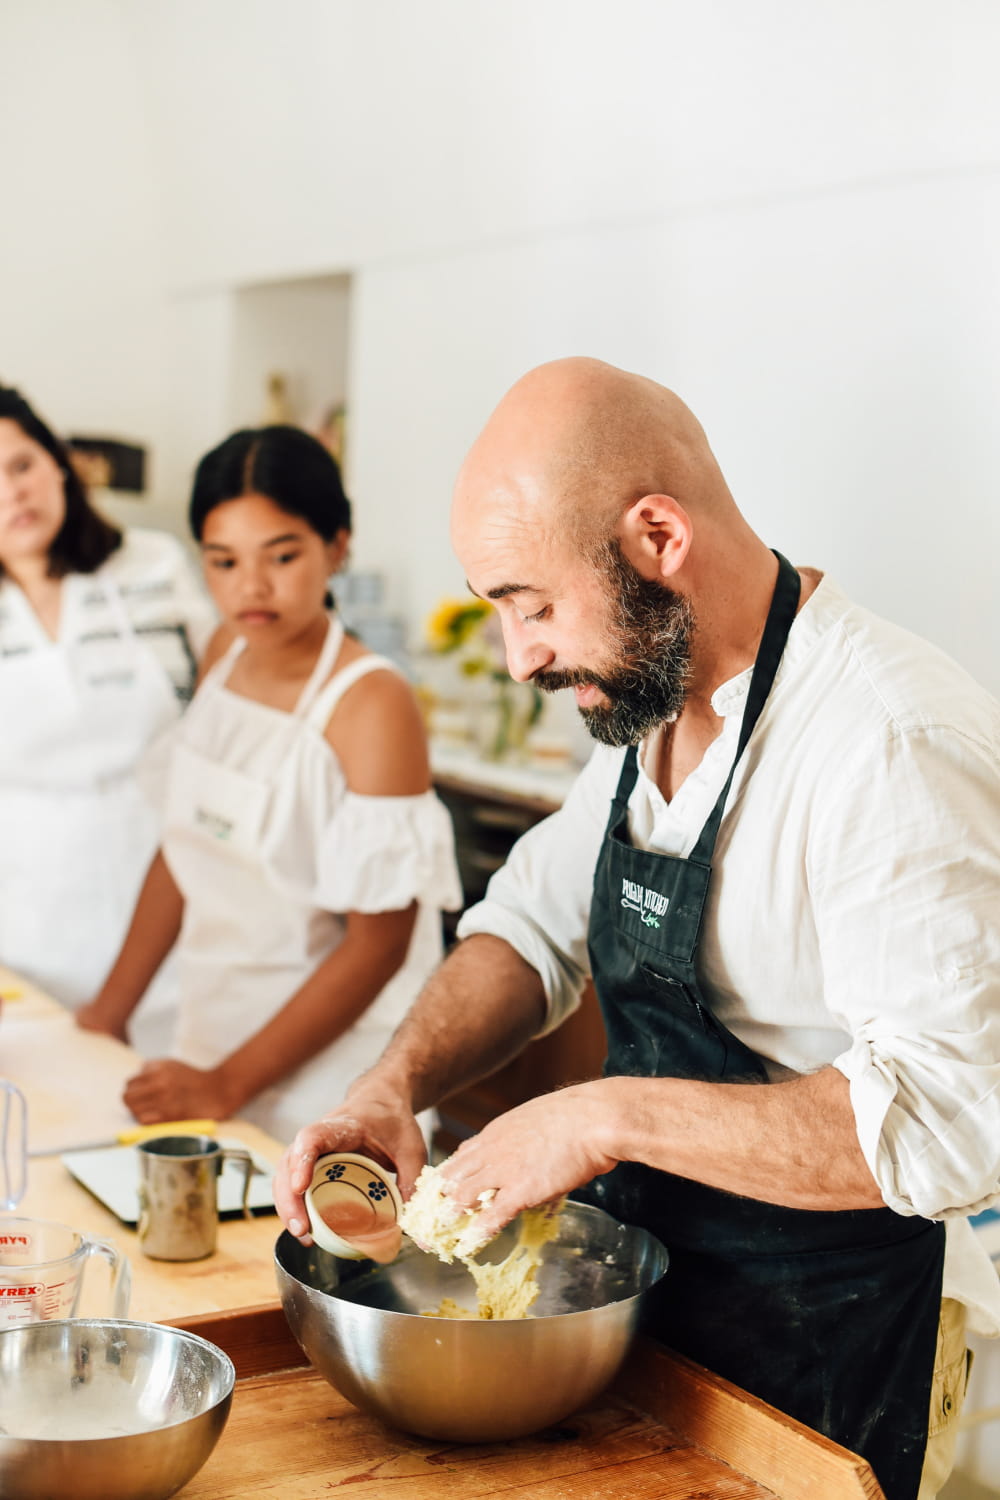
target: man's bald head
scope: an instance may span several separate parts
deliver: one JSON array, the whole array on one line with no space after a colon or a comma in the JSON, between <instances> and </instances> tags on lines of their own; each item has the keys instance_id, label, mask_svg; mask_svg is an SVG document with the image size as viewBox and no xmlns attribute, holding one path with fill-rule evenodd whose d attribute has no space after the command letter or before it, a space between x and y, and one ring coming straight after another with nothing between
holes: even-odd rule
<instances>
[{"instance_id":1,"label":"man's bald head","mask_svg":"<svg viewBox=\"0 0 1000 1500\"><path fill-rule=\"evenodd\" d=\"M470 451L455 487L451 541L473 591L496 604L512 676L549 688L571 687L593 733L613 744L633 742L655 725L678 716L693 695L709 710L714 689L753 661L774 586L776 558L738 510L699 423L678 396L654 382L594 360L574 358L539 366L517 382L502 400Z\"/></svg>"},{"instance_id":2,"label":"man's bald head","mask_svg":"<svg viewBox=\"0 0 1000 1500\"><path fill-rule=\"evenodd\" d=\"M614 534L620 517L632 501L646 494L669 494L694 517L717 515L734 504L699 421L674 393L648 379L589 358L567 358L536 367L515 384L498 405L464 463L455 489L456 518L499 504L516 505L530 524L568 528L586 551Z\"/></svg>"}]
</instances>

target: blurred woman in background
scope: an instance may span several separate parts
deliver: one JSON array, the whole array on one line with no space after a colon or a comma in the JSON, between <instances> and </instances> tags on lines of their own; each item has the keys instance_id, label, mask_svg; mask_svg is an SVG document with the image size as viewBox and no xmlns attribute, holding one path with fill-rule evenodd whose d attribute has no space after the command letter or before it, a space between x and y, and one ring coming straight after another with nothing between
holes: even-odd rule
<instances>
[{"instance_id":1,"label":"blurred woman in background","mask_svg":"<svg viewBox=\"0 0 1000 1500\"><path fill-rule=\"evenodd\" d=\"M352 1079L372 1064L442 954L441 909L461 905L450 818L431 788L423 724L413 692L393 664L348 635L329 606L328 579L345 561L352 519L336 463L321 443L297 428L279 425L235 434L206 456L197 469L190 512L191 528L201 544L206 577L223 621L207 652L203 680L185 717L169 737L162 850L150 871L126 943L101 996L80 1016L81 1024L121 1034L145 987L176 940L181 991L179 1024L172 1058L149 1062L129 1084L124 1099L141 1123L242 1114L285 1142L299 1126L337 1104Z\"/></svg>"},{"instance_id":2,"label":"blurred woman in background","mask_svg":"<svg viewBox=\"0 0 1000 1500\"><path fill-rule=\"evenodd\" d=\"M178 717L193 688L197 652L212 630L214 614L179 541L161 532L116 528L93 509L62 442L16 390L0 387L0 961L73 1008L98 992L122 942L138 891L158 843L157 817L137 789L135 767L153 739ZM136 1018L134 1039L140 1050L159 1050L172 1022L164 986Z\"/></svg>"}]
</instances>

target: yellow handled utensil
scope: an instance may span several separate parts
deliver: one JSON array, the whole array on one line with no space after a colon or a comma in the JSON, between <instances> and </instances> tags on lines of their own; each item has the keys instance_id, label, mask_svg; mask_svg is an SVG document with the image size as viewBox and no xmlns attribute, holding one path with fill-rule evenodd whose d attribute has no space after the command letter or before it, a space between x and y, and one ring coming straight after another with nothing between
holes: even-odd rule
<instances>
[{"instance_id":1,"label":"yellow handled utensil","mask_svg":"<svg viewBox=\"0 0 1000 1500\"><path fill-rule=\"evenodd\" d=\"M126 1145L132 1145L154 1138L173 1135L197 1135L214 1136L217 1128L217 1122L210 1119L188 1119L190 1120L171 1121L150 1125L137 1125L124 1128L111 1137L70 1142L64 1141L58 1145L29 1150L28 1155L32 1158L111 1148Z\"/></svg>"},{"instance_id":2,"label":"yellow handled utensil","mask_svg":"<svg viewBox=\"0 0 1000 1500\"><path fill-rule=\"evenodd\" d=\"M213 1136L217 1128L217 1122L209 1119L189 1119L185 1120L164 1122L158 1124L130 1127L118 1132L114 1142L107 1144L135 1144L162 1136L177 1135L198 1135Z\"/></svg>"}]
</instances>

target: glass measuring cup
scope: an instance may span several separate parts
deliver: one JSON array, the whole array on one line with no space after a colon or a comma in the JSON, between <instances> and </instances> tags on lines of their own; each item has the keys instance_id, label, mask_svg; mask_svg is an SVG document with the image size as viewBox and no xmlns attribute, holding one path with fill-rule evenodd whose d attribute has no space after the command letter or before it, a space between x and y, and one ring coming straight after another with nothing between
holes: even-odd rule
<instances>
[{"instance_id":1,"label":"glass measuring cup","mask_svg":"<svg viewBox=\"0 0 1000 1500\"><path fill-rule=\"evenodd\" d=\"M27 1161L27 1109L24 1097L18 1088L8 1080L0 1078L0 1213L15 1209L25 1193Z\"/></svg>"},{"instance_id":2,"label":"glass measuring cup","mask_svg":"<svg viewBox=\"0 0 1000 1500\"><path fill-rule=\"evenodd\" d=\"M110 1242L86 1236L59 1222L0 1215L0 1328L44 1320L75 1318L83 1286L84 1267L94 1255L105 1259L110 1269L109 1299L112 1317L120 1320L127 1316L131 1282L130 1263Z\"/></svg>"}]
</instances>

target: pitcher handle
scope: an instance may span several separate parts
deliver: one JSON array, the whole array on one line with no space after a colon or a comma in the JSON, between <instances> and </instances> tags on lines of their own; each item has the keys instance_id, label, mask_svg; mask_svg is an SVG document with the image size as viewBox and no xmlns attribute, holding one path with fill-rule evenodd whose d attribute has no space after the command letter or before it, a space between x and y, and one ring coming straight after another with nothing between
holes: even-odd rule
<instances>
[{"instance_id":1,"label":"pitcher handle","mask_svg":"<svg viewBox=\"0 0 1000 1500\"><path fill-rule=\"evenodd\" d=\"M111 1282L112 1309L111 1316L116 1319L127 1319L131 1289L131 1270L129 1258L120 1252L111 1242L100 1239L88 1237L88 1256L101 1255L108 1263L110 1268Z\"/></svg>"},{"instance_id":2,"label":"pitcher handle","mask_svg":"<svg viewBox=\"0 0 1000 1500\"><path fill-rule=\"evenodd\" d=\"M220 1172L225 1161L230 1160L242 1164L244 1171L242 1202L241 1206L244 1218L250 1220L253 1216L248 1202L252 1178L256 1170L256 1165L252 1155L248 1149L241 1147L222 1146L220 1153Z\"/></svg>"},{"instance_id":3,"label":"pitcher handle","mask_svg":"<svg viewBox=\"0 0 1000 1500\"><path fill-rule=\"evenodd\" d=\"M17 1207L26 1190L27 1172L27 1106L23 1093L11 1082L0 1077L0 1184L3 1190L0 1194L0 1210L11 1211Z\"/></svg>"}]
</instances>

